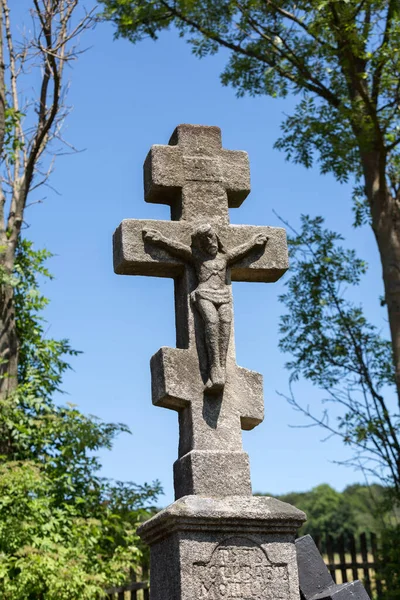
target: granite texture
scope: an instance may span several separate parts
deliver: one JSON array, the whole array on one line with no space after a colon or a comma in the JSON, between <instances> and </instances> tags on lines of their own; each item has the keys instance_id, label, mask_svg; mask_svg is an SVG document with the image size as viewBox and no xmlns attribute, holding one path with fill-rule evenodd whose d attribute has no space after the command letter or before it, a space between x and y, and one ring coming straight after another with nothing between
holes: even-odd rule
<instances>
[{"instance_id":1,"label":"granite texture","mask_svg":"<svg viewBox=\"0 0 400 600\"><path fill-rule=\"evenodd\" d=\"M174 205L171 210L178 210L182 218L186 218L187 202L179 205L180 195L186 191L189 186L195 187L196 182L210 185L209 189L213 189L215 194L222 195L226 201L226 205L232 208L240 205L250 192L250 173L247 152L226 150L222 149L221 132L219 127L182 124L177 127L172 135L168 146L158 145L153 145L146 159L144 166L144 178L145 200L148 202ZM197 193L196 203L201 203L203 195ZM211 202L207 201L207 208L209 212Z\"/></svg>"},{"instance_id":2,"label":"granite texture","mask_svg":"<svg viewBox=\"0 0 400 600\"><path fill-rule=\"evenodd\" d=\"M228 207L238 207L249 193L250 183L247 153L222 149L220 128L180 124L175 131L168 146L153 146L144 164L145 201L163 203L171 205L171 221L124 220L114 233L114 270L120 274L172 277L175 283L176 348L161 348L151 359L153 404L178 411L180 430L179 455L175 468L175 497L195 493L206 495L243 495L251 493L248 459L242 449L241 429L252 429L263 420L262 375L236 365L231 281L275 282L288 269L288 254L285 230L281 228L230 225ZM203 456L206 451L211 453L208 460ZM207 472L206 464L213 468Z\"/></svg>"},{"instance_id":3,"label":"granite texture","mask_svg":"<svg viewBox=\"0 0 400 600\"><path fill-rule=\"evenodd\" d=\"M166 235L189 245L194 227L190 223L181 221L164 221L133 219L124 219L115 232L113 241L114 253L114 269L117 274L128 275L142 275L173 278L182 276L185 269L185 265L182 260L172 256L162 249L153 246L145 241L142 234L144 228L156 228ZM258 234L265 234L269 239L263 251L246 256L232 266L230 270L231 281L260 282L274 283L287 271L289 265L285 230L279 227L244 225L230 225L218 227L218 234L227 249L244 243Z\"/></svg>"},{"instance_id":4,"label":"granite texture","mask_svg":"<svg viewBox=\"0 0 400 600\"><path fill-rule=\"evenodd\" d=\"M369 600L369 597L361 581L357 581L340 584L335 583L317 548L311 536L307 535L297 539L295 543L296 547L300 589L303 600Z\"/></svg>"},{"instance_id":5,"label":"granite texture","mask_svg":"<svg viewBox=\"0 0 400 600\"><path fill-rule=\"evenodd\" d=\"M280 501L265 497L226 497L222 499L189 496L182 498L141 526L139 530L142 539L151 545L151 600L231 600L235 599L258 600L299 600L299 588L294 540L295 532L305 519L304 513Z\"/></svg>"},{"instance_id":6,"label":"granite texture","mask_svg":"<svg viewBox=\"0 0 400 600\"><path fill-rule=\"evenodd\" d=\"M192 450L185 454L174 463L174 483L176 498L187 495L217 496L251 496L252 491L251 484L249 459L247 453L234 451L226 452L205 450L207 451Z\"/></svg>"}]
</instances>

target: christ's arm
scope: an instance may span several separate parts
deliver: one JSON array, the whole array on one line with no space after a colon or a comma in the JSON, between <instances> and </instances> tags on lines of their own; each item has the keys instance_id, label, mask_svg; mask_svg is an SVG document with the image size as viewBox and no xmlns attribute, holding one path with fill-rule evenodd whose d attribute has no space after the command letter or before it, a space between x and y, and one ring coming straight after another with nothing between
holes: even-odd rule
<instances>
[{"instance_id":1,"label":"christ's arm","mask_svg":"<svg viewBox=\"0 0 400 600\"><path fill-rule=\"evenodd\" d=\"M193 262L192 252L190 247L186 245L171 239L167 238L160 233L156 230L152 229L143 229L143 236L144 240L160 247L166 250L172 255L182 259L186 262Z\"/></svg>"},{"instance_id":2,"label":"christ's arm","mask_svg":"<svg viewBox=\"0 0 400 600\"><path fill-rule=\"evenodd\" d=\"M253 249L258 248L264 246L268 242L269 238L266 234L260 233L255 236L252 240L236 247L228 253L228 263L231 264L239 260L251 252Z\"/></svg>"}]
</instances>

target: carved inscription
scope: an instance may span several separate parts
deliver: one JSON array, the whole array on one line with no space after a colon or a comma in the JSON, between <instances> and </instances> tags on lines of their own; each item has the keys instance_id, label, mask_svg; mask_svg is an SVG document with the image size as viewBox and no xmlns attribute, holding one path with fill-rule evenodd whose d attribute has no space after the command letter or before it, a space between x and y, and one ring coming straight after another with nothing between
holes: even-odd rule
<instances>
[{"instance_id":1,"label":"carved inscription","mask_svg":"<svg viewBox=\"0 0 400 600\"><path fill-rule=\"evenodd\" d=\"M287 600L289 597L288 564L274 564L270 562L265 553L259 546L250 540L242 538L230 538L217 547L208 563L194 563L194 573L196 584L196 600Z\"/></svg>"}]
</instances>

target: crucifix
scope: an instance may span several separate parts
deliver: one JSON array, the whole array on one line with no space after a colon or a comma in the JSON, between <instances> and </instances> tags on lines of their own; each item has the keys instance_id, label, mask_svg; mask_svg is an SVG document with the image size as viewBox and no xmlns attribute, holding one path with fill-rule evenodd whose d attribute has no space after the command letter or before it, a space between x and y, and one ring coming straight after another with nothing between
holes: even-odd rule
<instances>
[{"instance_id":1,"label":"crucifix","mask_svg":"<svg viewBox=\"0 0 400 600\"><path fill-rule=\"evenodd\" d=\"M229 208L238 208L250 192L249 163L247 153L222 149L220 128L194 125L179 125L167 145L153 145L144 164L145 201L171 206L171 221L125 219L114 233L114 270L119 274L171 277L175 283L176 348L163 347L151 358L152 398L154 404L178 411L180 431L179 456L174 466L175 498L194 494L209 496L251 495L250 471L247 454L242 450L241 429L250 430L263 420L263 395L261 374L237 366L235 356L231 281L274 282L289 268L285 229L262 226L236 226L229 223Z\"/></svg>"}]
</instances>

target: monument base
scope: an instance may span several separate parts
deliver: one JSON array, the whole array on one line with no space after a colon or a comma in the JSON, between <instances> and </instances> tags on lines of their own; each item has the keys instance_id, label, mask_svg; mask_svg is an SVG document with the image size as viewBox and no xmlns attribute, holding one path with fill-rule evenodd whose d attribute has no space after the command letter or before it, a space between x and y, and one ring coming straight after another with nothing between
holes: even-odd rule
<instances>
[{"instance_id":1,"label":"monument base","mask_svg":"<svg viewBox=\"0 0 400 600\"><path fill-rule=\"evenodd\" d=\"M184 496L139 527L139 535L151 548L150 587L151 600L299 600L299 585L295 544L295 534L306 518L304 513L290 505L269 497L235 496L220 498L209 498L197 496Z\"/></svg>"}]
</instances>

